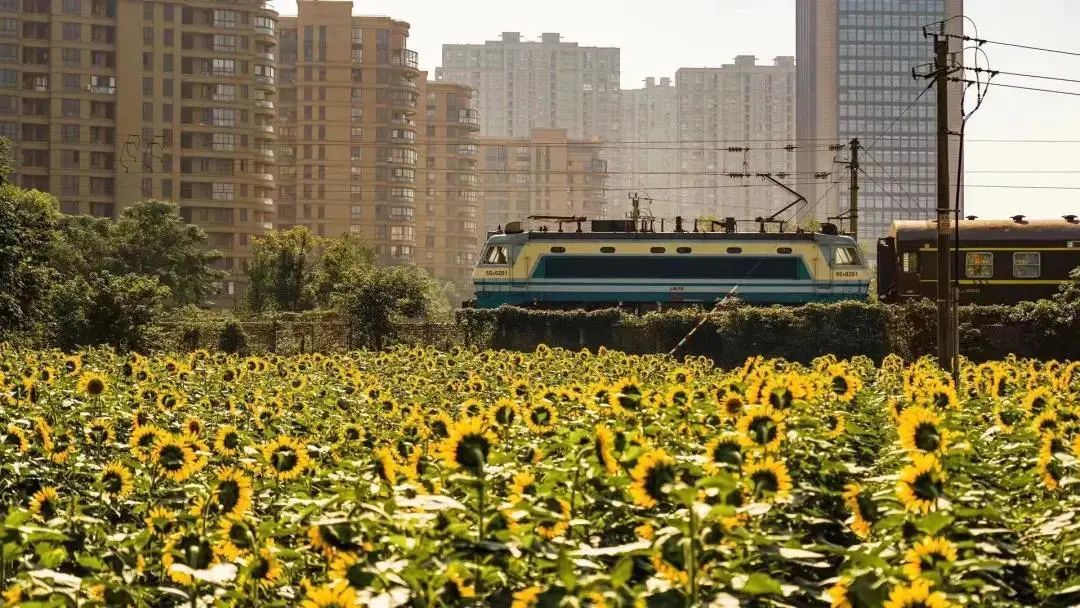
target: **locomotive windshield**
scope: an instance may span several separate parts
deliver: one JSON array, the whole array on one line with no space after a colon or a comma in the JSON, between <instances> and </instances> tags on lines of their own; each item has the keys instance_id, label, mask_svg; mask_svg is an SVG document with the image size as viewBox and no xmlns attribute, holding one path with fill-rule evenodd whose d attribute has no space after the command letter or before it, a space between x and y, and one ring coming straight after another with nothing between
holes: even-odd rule
<instances>
[{"instance_id":1,"label":"locomotive windshield","mask_svg":"<svg viewBox=\"0 0 1080 608\"><path fill-rule=\"evenodd\" d=\"M508 263L507 254L507 248L502 246L492 246L487 249L484 254L482 260L482 264L497 265L504 265Z\"/></svg>"},{"instance_id":2,"label":"locomotive windshield","mask_svg":"<svg viewBox=\"0 0 1080 608\"><path fill-rule=\"evenodd\" d=\"M861 260L857 247L836 247L834 250L834 265L842 266L861 265Z\"/></svg>"}]
</instances>

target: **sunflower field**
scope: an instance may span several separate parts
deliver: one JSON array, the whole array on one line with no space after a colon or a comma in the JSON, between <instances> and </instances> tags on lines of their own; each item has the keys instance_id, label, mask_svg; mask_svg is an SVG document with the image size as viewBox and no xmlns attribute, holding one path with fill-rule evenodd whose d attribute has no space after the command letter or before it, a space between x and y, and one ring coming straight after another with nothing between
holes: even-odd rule
<instances>
[{"instance_id":1,"label":"sunflower field","mask_svg":"<svg viewBox=\"0 0 1080 608\"><path fill-rule=\"evenodd\" d=\"M534 353L416 348L332 355L246 357L206 353L147 357L92 350L76 355L0 348L0 597L5 606L352 606L643 607L828 606L836 607L1067 606L1080 604L1080 364L1018 360L964 365L958 383L927 361L818 358L808 365L754 357L735 369L718 369L709 360L539 348Z\"/></svg>"}]
</instances>

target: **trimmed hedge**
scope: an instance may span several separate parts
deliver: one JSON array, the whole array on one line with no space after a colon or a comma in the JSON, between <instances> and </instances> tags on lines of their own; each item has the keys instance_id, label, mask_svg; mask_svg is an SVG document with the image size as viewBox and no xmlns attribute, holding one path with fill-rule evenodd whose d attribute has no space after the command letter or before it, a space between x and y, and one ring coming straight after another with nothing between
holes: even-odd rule
<instances>
[{"instance_id":1,"label":"trimmed hedge","mask_svg":"<svg viewBox=\"0 0 1080 608\"><path fill-rule=\"evenodd\" d=\"M850 302L826 305L812 304L799 307L756 307L734 306L708 313L692 310L679 310L635 316L618 310L582 311L538 311L509 307L494 309L465 309L457 312L457 322L468 344L475 346L527 351L540 344L571 349L604 347L634 353L669 353L700 321L702 325L675 354L679 356L703 355L724 366L737 365L754 354L805 362L828 353L844 358L862 354L878 360L892 352L910 360L936 352L935 306L930 300L902 305ZM1049 359L1080 359L1080 315L1056 302L1044 301L1010 306L962 306L960 314L961 353L973 360L1001 359L1011 354Z\"/></svg>"}]
</instances>

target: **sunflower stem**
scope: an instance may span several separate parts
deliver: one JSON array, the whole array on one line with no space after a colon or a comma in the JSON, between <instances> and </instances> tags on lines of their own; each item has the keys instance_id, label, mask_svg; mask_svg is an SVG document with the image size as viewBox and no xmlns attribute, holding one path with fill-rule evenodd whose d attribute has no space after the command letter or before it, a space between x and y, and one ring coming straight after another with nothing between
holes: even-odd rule
<instances>
[{"instance_id":1,"label":"sunflower stem","mask_svg":"<svg viewBox=\"0 0 1080 608\"><path fill-rule=\"evenodd\" d=\"M587 451L583 450L577 453L577 457L575 461L575 469L571 489L571 494L569 504L569 518L571 522L575 519L575 510L577 489L581 471L583 467L581 466L581 459ZM567 531L567 539L571 540L573 537L574 530L571 524Z\"/></svg>"},{"instance_id":2,"label":"sunflower stem","mask_svg":"<svg viewBox=\"0 0 1080 608\"><path fill-rule=\"evenodd\" d=\"M689 555L688 559L689 593L690 598L689 605L692 607L697 605L698 595L696 579L697 570L696 555L697 523L697 519L694 507L694 503L692 500L689 506L689 542L688 551Z\"/></svg>"}]
</instances>

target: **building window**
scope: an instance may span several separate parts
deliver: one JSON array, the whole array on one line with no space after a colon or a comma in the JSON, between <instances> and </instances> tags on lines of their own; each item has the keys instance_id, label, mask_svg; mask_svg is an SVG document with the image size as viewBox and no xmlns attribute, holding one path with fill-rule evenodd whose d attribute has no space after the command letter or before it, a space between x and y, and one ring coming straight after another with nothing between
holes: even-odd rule
<instances>
[{"instance_id":1,"label":"building window","mask_svg":"<svg viewBox=\"0 0 1080 608\"><path fill-rule=\"evenodd\" d=\"M231 10L215 9L213 12L213 26L221 28L235 28L237 24L237 13Z\"/></svg>"},{"instance_id":2,"label":"building window","mask_svg":"<svg viewBox=\"0 0 1080 608\"><path fill-rule=\"evenodd\" d=\"M232 109L214 108L212 111L212 123L214 126L227 127L236 127L236 110Z\"/></svg>"},{"instance_id":3,"label":"building window","mask_svg":"<svg viewBox=\"0 0 1080 608\"><path fill-rule=\"evenodd\" d=\"M80 49L67 48L63 48L61 52L62 64L67 67L80 67L81 61L81 54Z\"/></svg>"},{"instance_id":4,"label":"building window","mask_svg":"<svg viewBox=\"0 0 1080 608\"><path fill-rule=\"evenodd\" d=\"M61 177L61 190L63 195L73 195L77 196L79 194L80 184L80 177L73 175L65 175Z\"/></svg>"},{"instance_id":5,"label":"building window","mask_svg":"<svg viewBox=\"0 0 1080 608\"><path fill-rule=\"evenodd\" d=\"M965 274L967 278L976 279L988 279L993 277L993 254L989 252L966 252Z\"/></svg>"},{"instance_id":6,"label":"building window","mask_svg":"<svg viewBox=\"0 0 1080 608\"><path fill-rule=\"evenodd\" d=\"M60 126L61 140L65 143L80 143L80 132L81 128L80 125L70 124L64 124Z\"/></svg>"},{"instance_id":7,"label":"building window","mask_svg":"<svg viewBox=\"0 0 1080 608\"><path fill-rule=\"evenodd\" d=\"M230 183L219 183L215 182L212 187L212 196L213 200L226 201L234 200L234 184Z\"/></svg>"},{"instance_id":8,"label":"building window","mask_svg":"<svg viewBox=\"0 0 1080 608\"><path fill-rule=\"evenodd\" d=\"M234 151L236 144L236 134L220 133L213 134L212 147L214 151Z\"/></svg>"},{"instance_id":9,"label":"building window","mask_svg":"<svg viewBox=\"0 0 1080 608\"><path fill-rule=\"evenodd\" d=\"M229 59L218 59L216 58L212 60L212 74L215 76L233 76L236 72L235 60Z\"/></svg>"},{"instance_id":10,"label":"building window","mask_svg":"<svg viewBox=\"0 0 1080 608\"><path fill-rule=\"evenodd\" d=\"M61 112L64 117L71 117L78 118L80 115L80 100L76 99L63 99L61 102Z\"/></svg>"},{"instance_id":11,"label":"building window","mask_svg":"<svg viewBox=\"0 0 1080 608\"><path fill-rule=\"evenodd\" d=\"M81 0L63 0L63 12L67 14L81 14Z\"/></svg>"},{"instance_id":12,"label":"building window","mask_svg":"<svg viewBox=\"0 0 1080 608\"><path fill-rule=\"evenodd\" d=\"M1041 254L1038 252L1017 252L1013 254L1013 277L1029 279L1038 278L1041 274Z\"/></svg>"},{"instance_id":13,"label":"building window","mask_svg":"<svg viewBox=\"0 0 1080 608\"><path fill-rule=\"evenodd\" d=\"M79 41L81 38L81 25L77 23L62 23L62 39L66 41Z\"/></svg>"},{"instance_id":14,"label":"building window","mask_svg":"<svg viewBox=\"0 0 1080 608\"><path fill-rule=\"evenodd\" d=\"M154 16L154 2L143 2L144 16L144 20L153 20Z\"/></svg>"}]
</instances>

